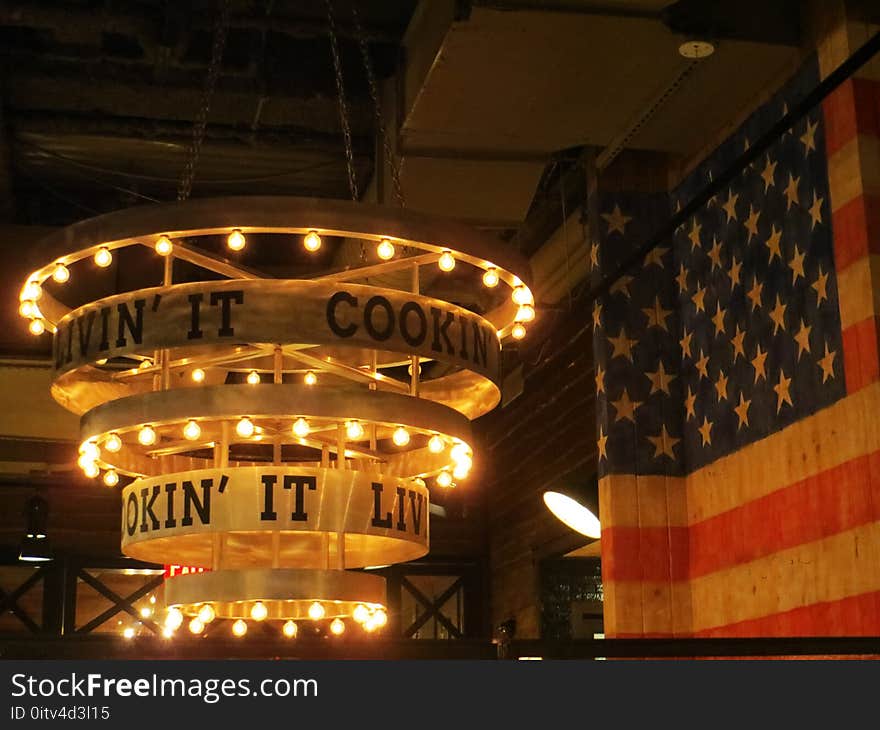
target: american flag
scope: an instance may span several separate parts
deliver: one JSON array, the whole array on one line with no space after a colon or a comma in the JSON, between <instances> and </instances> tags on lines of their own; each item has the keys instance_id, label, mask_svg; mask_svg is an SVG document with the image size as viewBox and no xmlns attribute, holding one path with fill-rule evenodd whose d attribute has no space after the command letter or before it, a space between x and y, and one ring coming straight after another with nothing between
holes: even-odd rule
<instances>
[{"instance_id":1,"label":"american flag","mask_svg":"<svg viewBox=\"0 0 880 730\"><path fill-rule=\"evenodd\" d=\"M822 114L818 109L799 122L721 194L680 227L673 238L646 257L640 269L621 279L593 309L598 418L599 473L686 474L842 399L845 388ZM795 77L669 193L604 193L599 195L600 236L591 253L594 279L613 270L621 260L740 154L818 81L815 66Z\"/></svg>"}]
</instances>

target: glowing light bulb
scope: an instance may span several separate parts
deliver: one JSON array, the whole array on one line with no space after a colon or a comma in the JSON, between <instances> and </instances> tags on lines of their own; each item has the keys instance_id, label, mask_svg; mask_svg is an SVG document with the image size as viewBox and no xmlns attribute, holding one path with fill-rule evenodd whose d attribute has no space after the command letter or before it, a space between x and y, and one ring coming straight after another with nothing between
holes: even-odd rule
<instances>
[{"instance_id":1,"label":"glowing light bulb","mask_svg":"<svg viewBox=\"0 0 880 730\"><path fill-rule=\"evenodd\" d=\"M268 614L268 610L264 603L257 601L252 607L250 613L251 617L256 621L264 621Z\"/></svg>"},{"instance_id":2,"label":"glowing light bulb","mask_svg":"<svg viewBox=\"0 0 880 730\"><path fill-rule=\"evenodd\" d=\"M29 330L31 334L37 336L42 335L45 331L45 325L41 319L32 319L29 325Z\"/></svg>"},{"instance_id":3,"label":"glowing light bulb","mask_svg":"<svg viewBox=\"0 0 880 730\"><path fill-rule=\"evenodd\" d=\"M130 640L134 638L135 632L134 628L130 627L127 627L123 630L122 634L125 639Z\"/></svg>"},{"instance_id":4,"label":"glowing light bulb","mask_svg":"<svg viewBox=\"0 0 880 730\"><path fill-rule=\"evenodd\" d=\"M371 632L377 629L378 627L375 617L372 615L362 624L365 631Z\"/></svg>"},{"instance_id":5,"label":"glowing light bulb","mask_svg":"<svg viewBox=\"0 0 880 730\"><path fill-rule=\"evenodd\" d=\"M386 261L392 259L395 254L395 248L389 239L382 239L377 248L377 254L379 258Z\"/></svg>"},{"instance_id":6,"label":"glowing light bulb","mask_svg":"<svg viewBox=\"0 0 880 730\"><path fill-rule=\"evenodd\" d=\"M84 467L83 471L85 476L90 479L93 479L99 476L100 472L100 468L98 466L95 462L90 462Z\"/></svg>"},{"instance_id":7,"label":"glowing light bulb","mask_svg":"<svg viewBox=\"0 0 880 730\"><path fill-rule=\"evenodd\" d=\"M344 633L346 628L344 621L337 617L331 622L330 626L330 630L332 634L338 636Z\"/></svg>"},{"instance_id":8,"label":"glowing light bulb","mask_svg":"<svg viewBox=\"0 0 880 730\"><path fill-rule=\"evenodd\" d=\"M310 434L310 427L308 421L304 418L298 418L293 425L293 431L294 435L300 438L304 438Z\"/></svg>"},{"instance_id":9,"label":"glowing light bulb","mask_svg":"<svg viewBox=\"0 0 880 730\"><path fill-rule=\"evenodd\" d=\"M165 235L161 235L157 240L155 244L155 249L156 253L163 257L171 254L173 250L173 242Z\"/></svg>"},{"instance_id":10,"label":"glowing light bulb","mask_svg":"<svg viewBox=\"0 0 880 730\"><path fill-rule=\"evenodd\" d=\"M58 283L64 283L68 281L70 277L70 273L68 267L62 263L57 263L53 271L52 275L52 279Z\"/></svg>"},{"instance_id":11,"label":"glowing light bulb","mask_svg":"<svg viewBox=\"0 0 880 730\"><path fill-rule=\"evenodd\" d=\"M378 627L382 627L387 624L388 620L387 612L383 609L379 608L381 609L377 609L373 615L373 619Z\"/></svg>"},{"instance_id":12,"label":"glowing light bulb","mask_svg":"<svg viewBox=\"0 0 880 730\"><path fill-rule=\"evenodd\" d=\"M254 435L256 429L252 421L246 417L242 417L236 425L236 433L243 438L249 438Z\"/></svg>"},{"instance_id":13,"label":"glowing light bulb","mask_svg":"<svg viewBox=\"0 0 880 730\"><path fill-rule=\"evenodd\" d=\"M101 268L107 268L112 263L113 257L109 249L105 247L101 247L95 254L93 258L96 265Z\"/></svg>"},{"instance_id":14,"label":"glowing light bulb","mask_svg":"<svg viewBox=\"0 0 880 730\"><path fill-rule=\"evenodd\" d=\"M457 463L465 459L470 458L471 451L467 445L463 443L456 443L453 447L450 453L452 460Z\"/></svg>"},{"instance_id":15,"label":"glowing light bulb","mask_svg":"<svg viewBox=\"0 0 880 730\"><path fill-rule=\"evenodd\" d=\"M482 279L483 284L488 288L493 288L497 286L500 280L496 267L489 267L484 273Z\"/></svg>"},{"instance_id":16,"label":"glowing light bulb","mask_svg":"<svg viewBox=\"0 0 880 730\"><path fill-rule=\"evenodd\" d=\"M308 371L304 377L304 384L308 386L314 386L317 382L317 378L316 374L312 371Z\"/></svg>"},{"instance_id":17,"label":"glowing light bulb","mask_svg":"<svg viewBox=\"0 0 880 730\"><path fill-rule=\"evenodd\" d=\"M151 617L153 613L153 609L149 607L142 607L139 612L142 618L147 619Z\"/></svg>"},{"instance_id":18,"label":"glowing light bulb","mask_svg":"<svg viewBox=\"0 0 880 730\"><path fill-rule=\"evenodd\" d=\"M118 453L122 447L122 441L118 434L114 432L108 436L104 443L104 448L111 453Z\"/></svg>"},{"instance_id":19,"label":"glowing light bulb","mask_svg":"<svg viewBox=\"0 0 880 730\"><path fill-rule=\"evenodd\" d=\"M315 601L309 606L308 613L309 618L316 621L325 617L326 611L322 603Z\"/></svg>"},{"instance_id":20,"label":"glowing light bulb","mask_svg":"<svg viewBox=\"0 0 880 730\"><path fill-rule=\"evenodd\" d=\"M526 335L526 328L520 323L516 323L511 331L511 335L514 339L518 340L522 340Z\"/></svg>"},{"instance_id":21,"label":"glowing light bulb","mask_svg":"<svg viewBox=\"0 0 880 730\"><path fill-rule=\"evenodd\" d=\"M86 457L90 460L97 460L100 456L100 450L96 443L92 441L86 441L80 446L79 451L80 454Z\"/></svg>"},{"instance_id":22,"label":"glowing light bulb","mask_svg":"<svg viewBox=\"0 0 880 730\"><path fill-rule=\"evenodd\" d=\"M210 604L205 604L201 606L197 615L199 620L205 624L209 624L215 619L216 615L215 611Z\"/></svg>"},{"instance_id":23,"label":"glowing light bulb","mask_svg":"<svg viewBox=\"0 0 880 730\"><path fill-rule=\"evenodd\" d=\"M296 623L292 620L288 620L283 624L282 631L283 635L288 638L296 638L298 631L298 627Z\"/></svg>"},{"instance_id":24,"label":"glowing light bulb","mask_svg":"<svg viewBox=\"0 0 880 730\"><path fill-rule=\"evenodd\" d=\"M201 429L198 423L194 420L189 420L183 428L183 434L186 440L195 441L201 436Z\"/></svg>"},{"instance_id":25,"label":"glowing light bulb","mask_svg":"<svg viewBox=\"0 0 880 730\"><path fill-rule=\"evenodd\" d=\"M535 310L533 306L527 304L519 307L515 319L518 322L529 322L535 320Z\"/></svg>"},{"instance_id":26,"label":"glowing light bulb","mask_svg":"<svg viewBox=\"0 0 880 730\"><path fill-rule=\"evenodd\" d=\"M429 439L428 444L428 448L430 452L434 454L438 454L442 453L445 449L445 443L443 439L439 435L435 434Z\"/></svg>"},{"instance_id":27,"label":"glowing light bulb","mask_svg":"<svg viewBox=\"0 0 880 730\"><path fill-rule=\"evenodd\" d=\"M514 303L520 306L528 304L533 306L534 302L534 298L530 290L525 286L517 286L512 293L512 299Z\"/></svg>"},{"instance_id":28,"label":"glowing light bulb","mask_svg":"<svg viewBox=\"0 0 880 730\"><path fill-rule=\"evenodd\" d=\"M447 488L451 486L453 481L453 478L451 473L447 471L442 471L436 476L436 481L437 485L443 488Z\"/></svg>"},{"instance_id":29,"label":"glowing light bulb","mask_svg":"<svg viewBox=\"0 0 880 730\"><path fill-rule=\"evenodd\" d=\"M362 604L358 604L355 608L353 612L352 617L356 622L360 624L364 624L370 617L370 611L366 606Z\"/></svg>"},{"instance_id":30,"label":"glowing light bulb","mask_svg":"<svg viewBox=\"0 0 880 730\"><path fill-rule=\"evenodd\" d=\"M119 475L114 469L110 469L105 472L103 479L105 485L109 487L113 487L117 485L119 481Z\"/></svg>"},{"instance_id":31,"label":"glowing light bulb","mask_svg":"<svg viewBox=\"0 0 880 730\"><path fill-rule=\"evenodd\" d=\"M466 479L469 473L470 469L470 465L461 464L457 464L453 470L453 478L457 480L462 480Z\"/></svg>"},{"instance_id":32,"label":"glowing light bulb","mask_svg":"<svg viewBox=\"0 0 880 730\"><path fill-rule=\"evenodd\" d=\"M447 250L442 253L438 261L438 265L441 271L448 272L452 271L454 269L456 262L452 253Z\"/></svg>"},{"instance_id":33,"label":"glowing light bulb","mask_svg":"<svg viewBox=\"0 0 880 730\"><path fill-rule=\"evenodd\" d=\"M138 440L141 445L148 446L153 445L157 439L156 431L150 425L145 425L138 431Z\"/></svg>"},{"instance_id":34,"label":"glowing light bulb","mask_svg":"<svg viewBox=\"0 0 880 730\"><path fill-rule=\"evenodd\" d=\"M192 380L197 383L201 383L205 380L206 374L204 370L200 368L197 368L192 371L191 376Z\"/></svg>"},{"instance_id":35,"label":"glowing light bulb","mask_svg":"<svg viewBox=\"0 0 880 730\"><path fill-rule=\"evenodd\" d=\"M94 460L87 456L88 455L82 454L84 455L80 455L77 461L77 464L81 469L85 470L89 465L94 463Z\"/></svg>"},{"instance_id":36,"label":"glowing light bulb","mask_svg":"<svg viewBox=\"0 0 880 730\"><path fill-rule=\"evenodd\" d=\"M364 427L357 421L348 421L345 426L347 436L350 440L355 441L361 439L364 435Z\"/></svg>"},{"instance_id":37,"label":"glowing light bulb","mask_svg":"<svg viewBox=\"0 0 880 730\"><path fill-rule=\"evenodd\" d=\"M404 427L400 426L393 432L392 439L394 444L401 447L407 445L410 441L410 434Z\"/></svg>"},{"instance_id":38,"label":"glowing light bulb","mask_svg":"<svg viewBox=\"0 0 880 730\"><path fill-rule=\"evenodd\" d=\"M20 294L20 301L29 300L36 301L42 296L42 289L39 283L35 281L30 281L23 288Z\"/></svg>"},{"instance_id":39,"label":"glowing light bulb","mask_svg":"<svg viewBox=\"0 0 880 730\"><path fill-rule=\"evenodd\" d=\"M233 623L232 628L232 632L234 636L239 637L243 637L247 633L248 627L246 622L242 619L238 619Z\"/></svg>"},{"instance_id":40,"label":"glowing light bulb","mask_svg":"<svg viewBox=\"0 0 880 730\"><path fill-rule=\"evenodd\" d=\"M303 238L303 243L306 250L310 252L316 252L321 248L322 242L320 235L315 231L311 231Z\"/></svg>"},{"instance_id":41,"label":"glowing light bulb","mask_svg":"<svg viewBox=\"0 0 880 730\"><path fill-rule=\"evenodd\" d=\"M177 629L182 625L184 618L183 614L178 608L174 607L174 608L169 609L164 622L165 627L173 631Z\"/></svg>"},{"instance_id":42,"label":"glowing light bulb","mask_svg":"<svg viewBox=\"0 0 880 730\"><path fill-rule=\"evenodd\" d=\"M227 245L230 250L236 251L240 251L244 249L246 244L246 238L239 229L234 229L227 238Z\"/></svg>"},{"instance_id":43,"label":"glowing light bulb","mask_svg":"<svg viewBox=\"0 0 880 730\"><path fill-rule=\"evenodd\" d=\"M167 639L171 639L174 635L174 631L168 627L163 627L161 634L163 638Z\"/></svg>"},{"instance_id":44,"label":"glowing light bulb","mask_svg":"<svg viewBox=\"0 0 880 730\"><path fill-rule=\"evenodd\" d=\"M156 603L156 599L155 595L150 595L149 597L149 601L151 604L155 604Z\"/></svg>"},{"instance_id":45,"label":"glowing light bulb","mask_svg":"<svg viewBox=\"0 0 880 730\"><path fill-rule=\"evenodd\" d=\"M205 625L198 617L194 617L189 623L188 627L190 632L196 635L201 633L204 631Z\"/></svg>"},{"instance_id":46,"label":"glowing light bulb","mask_svg":"<svg viewBox=\"0 0 880 730\"><path fill-rule=\"evenodd\" d=\"M261 378L258 372L252 369L248 375L246 379L247 383L251 385L261 384Z\"/></svg>"},{"instance_id":47,"label":"glowing light bulb","mask_svg":"<svg viewBox=\"0 0 880 730\"><path fill-rule=\"evenodd\" d=\"M28 318L36 316L38 310L36 305L34 301L29 300L25 300L21 302L19 309L19 314L23 317Z\"/></svg>"},{"instance_id":48,"label":"glowing light bulb","mask_svg":"<svg viewBox=\"0 0 880 730\"><path fill-rule=\"evenodd\" d=\"M144 370L152 367L153 365L152 361L148 359L145 359L140 362L139 366L138 366L140 370Z\"/></svg>"}]
</instances>

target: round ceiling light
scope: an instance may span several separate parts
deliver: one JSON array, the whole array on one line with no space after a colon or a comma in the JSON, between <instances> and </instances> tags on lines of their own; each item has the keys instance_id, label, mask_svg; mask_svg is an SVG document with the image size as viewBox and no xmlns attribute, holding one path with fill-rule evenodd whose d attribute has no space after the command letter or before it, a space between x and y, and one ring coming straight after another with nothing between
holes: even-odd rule
<instances>
[{"instance_id":1,"label":"round ceiling light","mask_svg":"<svg viewBox=\"0 0 880 730\"><path fill-rule=\"evenodd\" d=\"M599 519L594 515L592 511L575 499L561 492L553 491L546 491L543 496L545 504L552 513L563 523L577 532L589 538L598 539L601 535Z\"/></svg>"}]
</instances>

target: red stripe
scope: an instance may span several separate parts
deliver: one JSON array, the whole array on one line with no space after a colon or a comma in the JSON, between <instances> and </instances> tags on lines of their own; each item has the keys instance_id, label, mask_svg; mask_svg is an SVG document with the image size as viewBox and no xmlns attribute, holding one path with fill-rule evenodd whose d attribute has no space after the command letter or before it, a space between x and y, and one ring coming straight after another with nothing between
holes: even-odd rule
<instances>
[{"instance_id":1,"label":"red stripe","mask_svg":"<svg viewBox=\"0 0 880 730\"><path fill-rule=\"evenodd\" d=\"M825 134L826 154L830 156L853 139L858 134L880 136L880 82L863 78L849 79L835 90L822 104L825 123Z\"/></svg>"},{"instance_id":2,"label":"red stripe","mask_svg":"<svg viewBox=\"0 0 880 730\"><path fill-rule=\"evenodd\" d=\"M663 582L683 580L688 577L688 527L626 527L616 526L602 529L602 569L604 581L646 581Z\"/></svg>"},{"instance_id":3,"label":"red stripe","mask_svg":"<svg viewBox=\"0 0 880 730\"><path fill-rule=\"evenodd\" d=\"M842 272L847 266L871 253L875 254L880 253L880 197L869 195L859 195L832 212L832 228L834 232L834 250L835 266L838 272Z\"/></svg>"},{"instance_id":4,"label":"red stripe","mask_svg":"<svg viewBox=\"0 0 880 730\"><path fill-rule=\"evenodd\" d=\"M880 359L878 359L878 325L876 316L871 316L860 322L845 329L842 334L843 348L843 358L847 393L851 394L880 379Z\"/></svg>"},{"instance_id":5,"label":"red stripe","mask_svg":"<svg viewBox=\"0 0 880 730\"><path fill-rule=\"evenodd\" d=\"M747 637L770 636L809 636L880 635L880 590L834 601L817 603L762 617L702 630L694 634L699 637Z\"/></svg>"},{"instance_id":6,"label":"red stripe","mask_svg":"<svg viewBox=\"0 0 880 730\"><path fill-rule=\"evenodd\" d=\"M835 535L880 519L880 503L872 493L872 467L880 469L880 452L862 456L754 500L691 526L689 535L690 577L694 578L755 560L774 553Z\"/></svg>"}]
</instances>

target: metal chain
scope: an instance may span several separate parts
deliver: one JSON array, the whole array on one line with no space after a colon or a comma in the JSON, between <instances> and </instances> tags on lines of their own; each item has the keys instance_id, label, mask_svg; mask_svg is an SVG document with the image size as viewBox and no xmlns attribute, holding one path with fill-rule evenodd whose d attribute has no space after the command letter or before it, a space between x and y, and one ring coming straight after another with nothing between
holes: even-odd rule
<instances>
[{"instance_id":1,"label":"metal chain","mask_svg":"<svg viewBox=\"0 0 880 730\"><path fill-rule=\"evenodd\" d=\"M193 135L187 154L187 158L179 180L177 198L180 202L186 200L190 196L202 145L205 136L209 109L220 71L229 21L229 0L220 0L219 13L214 27L213 36L212 54L202 94L200 106L193 124Z\"/></svg>"},{"instance_id":2,"label":"metal chain","mask_svg":"<svg viewBox=\"0 0 880 730\"><path fill-rule=\"evenodd\" d=\"M343 75L335 22L331 0L326 0L331 49L334 67L341 124L344 138L347 170L350 191L353 202L358 200L358 194L348 108L345 95Z\"/></svg>"},{"instance_id":3,"label":"metal chain","mask_svg":"<svg viewBox=\"0 0 880 730\"><path fill-rule=\"evenodd\" d=\"M399 167L390 143L382 114L375 74L369 52L368 41L361 25L355 2L352 2L352 13L354 26L360 48L376 119L376 127L382 143L385 161L391 171L392 181L395 197L400 207L405 207L405 201L399 173Z\"/></svg>"}]
</instances>

